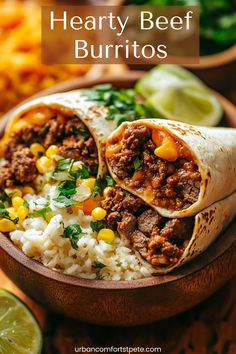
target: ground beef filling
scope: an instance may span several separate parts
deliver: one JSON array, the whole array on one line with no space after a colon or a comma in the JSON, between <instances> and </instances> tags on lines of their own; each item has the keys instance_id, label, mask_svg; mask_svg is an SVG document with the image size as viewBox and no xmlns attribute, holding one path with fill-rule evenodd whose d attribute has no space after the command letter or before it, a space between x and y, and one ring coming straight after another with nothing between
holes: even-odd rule
<instances>
[{"instance_id":1,"label":"ground beef filling","mask_svg":"<svg viewBox=\"0 0 236 354\"><path fill-rule=\"evenodd\" d=\"M52 113L52 118L48 120L46 124L36 125L30 125L19 131L14 133L11 133L9 141L4 148L3 157L6 161L6 163L0 170L0 188L11 187L15 185L33 182L37 175L36 160L29 148L31 144L37 142L43 145L46 150L51 145L59 145L60 153L64 158L71 158L77 161L81 161L89 168L92 175L96 175L98 166L98 156L96 144L85 125L75 116L64 117L64 121L61 120L61 114L59 118L56 113Z\"/></svg>"},{"instance_id":2,"label":"ground beef filling","mask_svg":"<svg viewBox=\"0 0 236 354\"><path fill-rule=\"evenodd\" d=\"M109 226L117 229L121 236L129 240L132 247L139 252L141 256L154 266L168 266L176 263L181 256L192 235L194 224L194 218L174 219L168 219L161 216L154 210L144 203L141 199L126 192L119 187L114 187L109 192L106 198L101 202L101 206L107 211L106 219Z\"/></svg>"},{"instance_id":3,"label":"ground beef filling","mask_svg":"<svg viewBox=\"0 0 236 354\"><path fill-rule=\"evenodd\" d=\"M190 156L189 150L186 154L182 153L182 157L177 158L174 162L167 161L156 156L154 152L157 146L152 139L152 132L150 127L134 125L126 128L123 133L122 140L122 145L118 152L114 152L112 156L108 157L109 163L114 174L126 184L138 192L143 193L151 186L152 196L152 201L154 205L172 210L180 210L188 207L197 201L200 189L201 176L198 167ZM185 147L181 145L180 149L183 153Z\"/></svg>"}]
</instances>

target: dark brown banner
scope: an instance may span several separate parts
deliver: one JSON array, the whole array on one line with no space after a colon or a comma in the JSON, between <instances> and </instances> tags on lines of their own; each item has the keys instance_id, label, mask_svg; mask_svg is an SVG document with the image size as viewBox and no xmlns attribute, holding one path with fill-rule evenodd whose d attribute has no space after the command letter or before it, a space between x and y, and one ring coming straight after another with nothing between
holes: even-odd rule
<instances>
[{"instance_id":1,"label":"dark brown banner","mask_svg":"<svg viewBox=\"0 0 236 354\"><path fill-rule=\"evenodd\" d=\"M120 7L112 6L43 6L42 11L42 62L48 64L115 64L119 63L138 64L175 63L179 64L198 63L199 57L199 9L195 6L124 6Z\"/></svg>"}]
</instances>

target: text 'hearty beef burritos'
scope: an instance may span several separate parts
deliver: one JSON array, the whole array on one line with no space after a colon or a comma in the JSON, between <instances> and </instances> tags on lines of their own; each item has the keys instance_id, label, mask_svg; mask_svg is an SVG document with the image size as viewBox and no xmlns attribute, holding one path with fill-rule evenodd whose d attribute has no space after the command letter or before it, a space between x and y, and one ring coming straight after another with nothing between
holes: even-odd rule
<instances>
[{"instance_id":1,"label":"text 'hearty beef burritos'","mask_svg":"<svg viewBox=\"0 0 236 354\"><path fill-rule=\"evenodd\" d=\"M195 216L184 218L167 218L162 216L155 210L138 197L135 196L124 190L118 186L111 188L107 196L101 203L102 207L107 211L106 219L108 224L117 230L123 240L127 242L130 247L135 250L138 255L153 267L153 273L167 273L201 253L216 239L219 234L230 222L236 214L236 193L235 193L221 201L215 203Z\"/></svg>"},{"instance_id":2,"label":"text 'hearty beef burritos'","mask_svg":"<svg viewBox=\"0 0 236 354\"><path fill-rule=\"evenodd\" d=\"M106 169L104 154L104 142L109 134L114 130L117 125L116 121L109 121L105 120L108 114L107 108L103 106L97 106L94 102L90 101L84 96L82 91L74 91L65 93L52 95L36 99L30 102L25 104L15 111L12 118L9 122L6 129L5 134L1 142L1 155L5 155L6 159L10 158L20 144L22 148L29 148L31 144L37 140L45 149L51 145L55 145L59 146L60 154L66 158L71 158L84 162L92 171L93 175L102 176ZM28 179L33 179L33 171L29 171ZM28 151L22 150L23 154ZM18 159L13 159L18 163Z\"/></svg>"},{"instance_id":3,"label":"text 'hearty beef burritos'","mask_svg":"<svg viewBox=\"0 0 236 354\"><path fill-rule=\"evenodd\" d=\"M178 122L155 119L147 119L128 123L124 123L107 139L106 158L111 175L120 186L143 199L164 217L185 217L192 216L215 202L225 198L236 190L236 129L196 127Z\"/></svg>"}]
</instances>

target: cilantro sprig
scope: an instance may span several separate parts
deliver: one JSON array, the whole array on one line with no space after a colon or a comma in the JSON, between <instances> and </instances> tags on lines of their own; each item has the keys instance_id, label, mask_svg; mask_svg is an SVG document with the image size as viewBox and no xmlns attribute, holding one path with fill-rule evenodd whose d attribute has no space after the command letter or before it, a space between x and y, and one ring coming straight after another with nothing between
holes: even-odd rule
<instances>
[{"instance_id":1,"label":"cilantro sprig","mask_svg":"<svg viewBox=\"0 0 236 354\"><path fill-rule=\"evenodd\" d=\"M93 190L92 195L92 197L96 197L97 195L101 195L104 188L109 187L114 185L115 183L113 179L109 174L106 174L101 178L96 179Z\"/></svg>"},{"instance_id":2,"label":"cilantro sprig","mask_svg":"<svg viewBox=\"0 0 236 354\"><path fill-rule=\"evenodd\" d=\"M148 111L146 107L142 104L137 101L135 91L132 89L117 89L108 84L96 86L89 90L84 90L83 94L87 99L92 101L101 106L106 106L109 113L105 120L111 121L116 120L118 125L125 121L132 121L144 117L148 116Z\"/></svg>"},{"instance_id":3,"label":"cilantro sprig","mask_svg":"<svg viewBox=\"0 0 236 354\"><path fill-rule=\"evenodd\" d=\"M78 248L77 243L81 235L82 231L82 230L79 224L74 224L67 226L64 230L63 237L65 238L69 238L72 246L75 250L76 249Z\"/></svg>"}]
</instances>

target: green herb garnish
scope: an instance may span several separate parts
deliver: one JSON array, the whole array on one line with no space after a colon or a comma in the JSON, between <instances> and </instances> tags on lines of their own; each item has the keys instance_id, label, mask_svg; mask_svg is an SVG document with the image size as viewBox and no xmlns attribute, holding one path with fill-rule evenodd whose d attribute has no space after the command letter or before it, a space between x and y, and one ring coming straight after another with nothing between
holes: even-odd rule
<instances>
[{"instance_id":1,"label":"green herb garnish","mask_svg":"<svg viewBox=\"0 0 236 354\"><path fill-rule=\"evenodd\" d=\"M23 206L29 209L29 204L25 199L23 205Z\"/></svg>"},{"instance_id":2,"label":"green herb garnish","mask_svg":"<svg viewBox=\"0 0 236 354\"><path fill-rule=\"evenodd\" d=\"M45 219L46 214L52 211L50 207L47 206L39 210L37 210L29 214L29 217L34 217L41 216Z\"/></svg>"},{"instance_id":3,"label":"green herb garnish","mask_svg":"<svg viewBox=\"0 0 236 354\"><path fill-rule=\"evenodd\" d=\"M141 170L143 166L142 167L142 162L138 156L136 156L133 161L133 166L134 164L135 171L137 171Z\"/></svg>"},{"instance_id":4,"label":"green herb garnish","mask_svg":"<svg viewBox=\"0 0 236 354\"><path fill-rule=\"evenodd\" d=\"M70 199L65 196L61 195L60 194L57 198L53 199L54 202L54 206L58 208L62 208L69 207L76 204L76 202Z\"/></svg>"},{"instance_id":5,"label":"green herb garnish","mask_svg":"<svg viewBox=\"0 0 236 354\"><path fill-rule=\"evenodd\" d=\"M109 186L114 186L115 183L113 179L109 174L106 174L101 178L96 179L94 186L93 192L92 193L92 197L96 197L97 195L101 195L104 188L108 187Z\"/></svg>"},{"instance_id":6,"label":"green herb garnish","mask_svg":"<svg viewBox=\"0 0 236 354\"><path fill-rule=\"evenodd\" d=\"M70 170L69 173L73 178L78 179L86 179L90 177L90 174L88 169L83 163L78 169L74 171Z\"/></svg>"},{"instance_id":7,"label":"green herb garnish","mask_svg":"<svg viewBox=\"0 0 236 354\"><path fill-rule=\"evenodd\" d=\"M102 229L105 228L107 227L105 226L107 226L105 221L103 220L99 221L91 221L90 223L90 227L91 227L93 231L98 232Z\"/></svg>"},{"instance_id":8,"label":"green herb garnish","mask_svg":"<svg viewBox=\"0 0 236 354\"><path fill-rule=\"evenodd\" d=\"M132 121L142 117L146 117L148 114L147 108L136 100L136 95L134 89L117 89L108 84L104 85L100 85L96 86L89 90L84 90L84 94L88 100L94 101L98 105L106 106L108 109L108 115L105 120L111 121L116 120L118 126L124 121Z\"/></svg>"},{"instance_id":9,"label":"green herb garnish","mask_svg":"<svg viewBox=\"0 0 236 354\"><path fill-rule=\"evenodd\" d=\"M58 160L57 166L55 170L55 174L57 172L66 171L64 170L70 171L73 165L74 161L73 159L67 158L66 159L62 159Z\"/></svg>"},{"instance_id":10,"label":"green herb garnish","mask_svg":"<svg viewBox=\"0 0 236 354\"><path fill-rule=\"evenodd\" d=\"M76 249L78 248L77 243L80 236L82 232L81 226L77 224L73 224L69 226L67 226L64 230L63 237L65 238L69 238L72 246L75 250Z\"/></svg>"},{"instance_id":11,"label":"green herb garnish","mask_svg":"<svg viewBox=\"0 0 236 354\"><path fill-rule=\"evenodd\" d=\"M88 130L84 128L75 128L74 131L75 134L79 134L86 138L90 137L90 134Z\"/></svg>"},{"instance_id":12,"label":"green herb garnish","mask_svg":"<svg viewBox=\"0 0 236 354\"><path fill-rule=\"evenodd\" d=\"M103 180L106 185L106 187L110 187L114 186L115 182L112 177L108 174L106 174L103 176Z\"/></svg>"},{"instance_id":13,"label":"green herb garnish","mask_svg":"<svg viewBox=\"0 0 236 354\"><path fill-rule=\"evenodd\" d=\"M70 196L76 194L76 182L74 181L69 180L65 180L59 184L57 188L60 192L60 195L66 196Z\"/></svg>"},{"instance_id":14,"label":"green herb garnish","mask_svg":"<svg viewBox=\"0 0 236 354\"><path fill-rule=\"evenodd\" d=\"M93 198L97 196L97 195L101 195L102 191L102 180L100 179L96 179L95 181L93 190L91 195Z\"/></svg>"},{"instance_id":15,"label":"green herb garnish","mask_svg":"<svg viewBox=\"0 0 236 354\"><path fill-rule=\"evenodd\" d=\"M101 269L105 267L106 267L106 265L98 261L96 261L93 263L93 267L97 269Z\"/></svg>"},{"instance_id":16,"label":"green herb garnish","mask_svg":"<svg viewBox=\"0 0 236 354\"><path fill-rule=\"evenodd\" d=\"M0 203L0 216L3 218L10 220L15 224L17 224L17 223L19 220L19 218L11 219L7 210L6 209L5 205L4 204L1 200Z\"/></svg>"}]
</instances>

